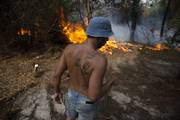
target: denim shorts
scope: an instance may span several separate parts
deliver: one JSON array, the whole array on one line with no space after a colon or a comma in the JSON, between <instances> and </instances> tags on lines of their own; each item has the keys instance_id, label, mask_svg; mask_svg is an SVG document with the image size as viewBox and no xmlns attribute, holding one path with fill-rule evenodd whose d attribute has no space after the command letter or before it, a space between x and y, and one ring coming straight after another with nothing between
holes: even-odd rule
<instances>
[{"instance_id":1,"label":"denim shorts","mask_svg":"<svg viewBox=\"0 0 180 120\"><path fill-rule=\"evenodd\" d=\"M88 97L87 97L74 90L71 89L70 88L65 96L65 102L66 112L66 116L73 119L77 118L79 120L95 120L97 108L96 103L92 102L91 101Z\"/></svg>"}]
</instances>

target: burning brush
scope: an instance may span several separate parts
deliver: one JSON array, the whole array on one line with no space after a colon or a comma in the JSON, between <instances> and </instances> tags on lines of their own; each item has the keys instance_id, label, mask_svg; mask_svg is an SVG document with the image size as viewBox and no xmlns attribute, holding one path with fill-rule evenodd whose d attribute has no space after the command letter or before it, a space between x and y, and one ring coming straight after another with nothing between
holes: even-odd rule
<instances>
[{"instance_id":1,"label":"burning brush","mask_svg":"<svg viewBox=\"0 0 180 120\"><path fill-rule=\"evenodd\" d=\"M25 28L20 28L20 29L17 33L17 35L22 36L31 36L31 31L29 29Z\"/></svg>"},{"instance_id":2,"label":"burning brush","mask_svg":"<svg viewBox=\"0 0 180 120\"><path fill-rule=\"evenodd\" d=\"M83 43L86 39L87 37L85 32L83 28L80 24L74 24L69 22L65 22L64 19L63 8L61 11L61 15L60 26L62 27L63 31L63 32L67 37L71 43L78 44L79 44ZM129 43L117 43L117 41L115 39L111 38L106 42L106 44L98 50L101 50L99 51L105 53L112 54L113 49L117 49L125 53L127 52L131 52L132 50L132 49L136 48L140 50L142 50L142 45L137 45ZM169 50L170 48L164 45L165 44L157 44L153 47L146 46L145 48L149 49L153 51L158 51Z\"/></svg>"}]
</instances>

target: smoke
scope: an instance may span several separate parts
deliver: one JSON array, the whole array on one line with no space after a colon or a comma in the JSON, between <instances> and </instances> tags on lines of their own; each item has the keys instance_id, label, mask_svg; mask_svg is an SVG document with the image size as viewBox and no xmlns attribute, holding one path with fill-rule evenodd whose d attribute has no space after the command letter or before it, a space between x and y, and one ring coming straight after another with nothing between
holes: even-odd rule
<instances>
[{"instance_id":1,"label":"smoke","mask_svg":"<svg viewBox=\"0 0 180 120\"><path fill-rule=\"evenodd\" d=\"M120 11L116 9L111 8L109 11L109 18L111 22L111 26L114 34L114 36L117 41L124 42L128 42L130 39L130 29L128 24L126 20L126 18L127 16Z\"/></svg>"},{"instance_id":2,"label":"smoke","mask_svg":"<svg viewBox=\"0 0 180 120\"><path fill-rule=\"evenodd\" d=\"M113 30L114 36L117 41L128 42L130 39L130 30L128 26L129 25L123 24L124 25L120 25L113 23L111 23L112 29Z\"/></svg>"},{"instance_id":3,"label":"smoke","mask_svg":"<svg viewBox=\"0 0 180 120\"><path fill-rule=\"evenodd\" d=\"M147 16L144 16L142 15L139 22L138 23L135 30L134 39L135 42L139 43L152 45L157 44L157 43L166 41L166 39L174 35L174 30L172 29L168 29L168 27L167 25L165 26L164 35L161 39L160 34L160 32L163 15L163 12L159 11L152 13ZM103 8L95 10L93 13L93 16L101 16L108 17L111 22L112 29L114 34L114 37L117 41L122 42L127 42L131 41L130 39L131 27L131 23L128 19L127 13L124 13L126 12L121 10L113 7L103 7Z\"/></svg>"},{"instance_id":4,"label":"smoke","mask_svg":"<svg viewBox=\"0 0 180 120\"><path fill-rule=\"evenodd\" d=\"M161 39L160 34L161 25L163 14L162 12L157 12L152 15L146 16L147 17L142 16L139 22L136 27L134 37L135 42L145 44L154 45L161 42L165 42L166 39L173 36L174 32L174 30L173 29L169 29L167 25L165 27L164 35ZM114 36L117 41L128 42L130 41L130 36L131 30L130 25L131 27L131 22L127 22L126 20L126 16L121 12L123 11L117 11L114 9L112 9L110 17L112 27L113 33L114 31Z\"/></svg>"}]
</instances>

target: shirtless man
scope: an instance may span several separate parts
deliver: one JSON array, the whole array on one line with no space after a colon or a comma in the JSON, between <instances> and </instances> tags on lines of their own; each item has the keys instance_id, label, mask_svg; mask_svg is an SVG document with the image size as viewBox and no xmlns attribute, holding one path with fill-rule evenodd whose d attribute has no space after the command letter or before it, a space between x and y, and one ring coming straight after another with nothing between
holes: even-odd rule
<instances>
[{"instance_id":1,"label":"shirtless man","mask_svg":"<svg viewBox=\"0 0 180 120\"><path fill-rule=\"evenodd\" d=\"M62 94L60 88L59 88L61 81L60 83L60 78L66 69L67 70L68 70L70 75L70 79L67 94L65 98L66 113L67 119L65 120L74 120L78 117L78 120L94 120L96 115L96 109L97 101L109 91L114 81L110 80L103 84L103 80L107 65L107 60L103 55L98 52L98 49L105 44L108 39L108 37L112 35L111 25L107 18L101 17L96 17L91 20L86 32L87 36L88 36L86 41L83 44L79 45L70 45L66 47L60 59L52 76L51 83L53 84L55 92L55 100L60 103L62 98Z\"/></svg>"}]
</instances>

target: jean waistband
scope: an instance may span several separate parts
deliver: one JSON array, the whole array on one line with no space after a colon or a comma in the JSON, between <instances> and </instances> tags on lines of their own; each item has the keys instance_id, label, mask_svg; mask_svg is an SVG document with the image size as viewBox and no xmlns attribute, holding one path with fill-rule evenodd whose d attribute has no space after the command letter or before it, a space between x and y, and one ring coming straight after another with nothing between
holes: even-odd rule
<instances>
[{"instance_id":1,"label":"jean waistband","mask_svg":"<svg viewBox=\"0 0 180 120\"><path fill-rule=\"evenodd\" d=\"M82 94L77 91L72 89L68 89L68 96L71 97L69 96L74 97L75 97L79 98L79 102L80 101L87 104L91 104L96 103L91 100L86 96Z\"/></svg>"}]
</instances>

